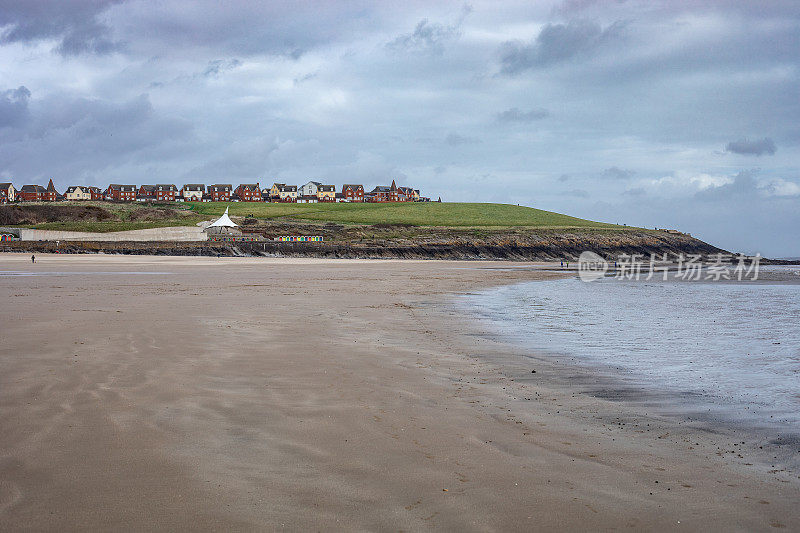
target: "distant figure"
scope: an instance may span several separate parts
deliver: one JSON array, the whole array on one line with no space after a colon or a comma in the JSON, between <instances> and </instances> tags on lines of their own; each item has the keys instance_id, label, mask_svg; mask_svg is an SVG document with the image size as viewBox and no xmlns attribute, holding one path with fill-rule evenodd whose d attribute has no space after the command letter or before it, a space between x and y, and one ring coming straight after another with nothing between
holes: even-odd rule
<instances>
[{"instance_id":1,"label":"distant figure","mask_svg":"<svg viewBox=\"0 0 800 533\"><path fill-rule=\"evenodd\" d=\"M32 263L35 263L35 255L32 255L31 258Z\"/></svg>"},{"instance_id":2,"label":"distant figure","mask_svg":"<svg viewBox=\"0 0 800 533\"><path fill-rule=\"evenodd\" d=\"M564 263L562 259L561 264L561 268L565 267L564 266Z\"/></svg>"}]
</instances>

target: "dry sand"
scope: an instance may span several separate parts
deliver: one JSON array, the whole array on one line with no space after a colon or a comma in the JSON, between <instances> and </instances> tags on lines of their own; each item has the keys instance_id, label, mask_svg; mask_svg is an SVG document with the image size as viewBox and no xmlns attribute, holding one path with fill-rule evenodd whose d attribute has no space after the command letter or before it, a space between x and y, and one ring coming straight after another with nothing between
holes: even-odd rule
<instances>
[{"instance_id":1,"label":"dry sand","mask_svg":"<svg viewBox=\"0 0 800 533\"><path fill-rule=\"evenodd\" d=\"M638 415L633 407L560 388L557 369L537 361L538 374L519 380L529 362L503 367L497 360L507 348L470 330L470 322L440 305L453 293L551 275L495 263L169 258L118 256L42 256L31 266L29 256L0 254L0 271L62 274L0 276L2 344L0 348L0 530L501 530L765 530L800 527L798 477L747 465L715 450L732 444L661 417Z\"/></svg>"}]
</instances>

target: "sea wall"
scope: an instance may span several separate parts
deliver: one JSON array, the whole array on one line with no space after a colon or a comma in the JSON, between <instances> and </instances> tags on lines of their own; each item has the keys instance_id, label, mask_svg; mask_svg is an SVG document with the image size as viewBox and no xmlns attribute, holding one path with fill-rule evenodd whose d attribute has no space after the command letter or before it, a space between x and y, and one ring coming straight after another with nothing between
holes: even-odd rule
<instances>
[{"instance_id":1,"label":"sea wall","mask_svg":"<svg viewBox=\"0 0 800 533\"><path fill-rule=\"evenodd\" d=\"M101 242L134 242L153 241L186 242L204 241L208 239L202 228L195 226L178 226L176 227L169 227L101 233L48 230L17 228L22 241L78 241Z\"/></svg>"}]
</instances>

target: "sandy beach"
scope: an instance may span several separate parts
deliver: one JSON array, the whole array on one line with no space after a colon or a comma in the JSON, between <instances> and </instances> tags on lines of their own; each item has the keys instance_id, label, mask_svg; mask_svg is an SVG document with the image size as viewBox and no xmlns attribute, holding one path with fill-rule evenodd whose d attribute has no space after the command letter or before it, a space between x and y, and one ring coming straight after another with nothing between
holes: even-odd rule
<instances>
[{"instance_id":1,"label":"sandy beach","mask_svg":"<svg viewBox=\"0 0 800 533\"><path fill-rule=\"evenodd\" d=\"M543 530L766 530L800 528L800 486L797 475L739 455L731 436L689 427L621 402L579 393L569 383L582 377L544 361L507 363L510 348L489 337L445 304L454 295L490 286L560 276L514 263L36 255L0 255L1 343L0 348L0 530L225 530L389 530L518 531Z\"/></svg>"}]
</instances>

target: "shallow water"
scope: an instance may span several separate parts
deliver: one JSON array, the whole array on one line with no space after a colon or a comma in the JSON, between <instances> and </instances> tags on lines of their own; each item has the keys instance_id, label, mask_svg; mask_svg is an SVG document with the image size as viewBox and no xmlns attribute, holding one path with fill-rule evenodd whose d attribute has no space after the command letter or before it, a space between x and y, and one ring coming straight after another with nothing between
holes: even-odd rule
<instances>
[{"instance_id":1,"label":"shallow water","mask_svg":"<svg viewBox=\"0 0 800 533\"><path fill-rule=\"evenodd\" d=\"M760 282L724 283L637 281L606 279L585 283L577 279L563 279L554 281L532 282L492 289L464 296L460 304L483 320L505 340L524 347L532 353L568 356L580 364L598 368L661 393L670 393L699 412L713 409L724 414L727 421L746 421L750 424L793 432L800 431L800 284Z\"/></svg>"}]
</instances>

